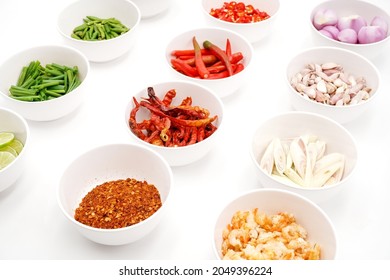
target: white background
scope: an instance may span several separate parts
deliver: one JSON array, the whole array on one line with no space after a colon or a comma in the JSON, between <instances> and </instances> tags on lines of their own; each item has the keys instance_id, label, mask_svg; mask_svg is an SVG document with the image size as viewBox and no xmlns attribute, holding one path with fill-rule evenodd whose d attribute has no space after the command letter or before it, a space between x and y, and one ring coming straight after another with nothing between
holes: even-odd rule
<instances>
[{"instance_id":1,"label":"white background","mask_svg":"<svg viewBox=\"0 0 390 280\"><path fill-rule=\"evenodd\" d=\"M259 186L249 154L249 139L253 130L260 122L274 114L292 110L289 102L284 74L287 61L296 53L304 48L313 46L308 23L310 10L321 1L281 0L281 8L276 27L270 37L254 45L255 53L252 80L232 96L224 99L226 125L222 137L223 141L202 160L188 166L173 168L175 186L167 213L161 224L146 238L129 245L113 247L96 244L84 238L72 227L61 213L56 201L56 189L63 170L71 160L86 150L102 144L131 141L124 123L124 111L133 94L152 84L173 79L164 62L165 46L170 39L182 31L206 25L199 1L172 0L172 6L164 14L141 21L138 41L130 53L115 61L100 64L92 63L87 98L79 109L65 118L50 122L28 122L31 130L31 143L27 169L17 183L0 194L0 259L78 260L82 259L173 260L206 260L215 259L212 247L212 238L214 221L222 207L236 195ZM348 189L332 200L321 205L334 223L338 236L338 259L361 260L390 259L390 220L389 151L390 137L388 121L390 117L390 83L390 52L386 52L373 61L381 73L383 82L374 108L346 127L355 137L359 152L359 162ZM0 63L16 52L32 46L44 44L63 44L62 39L56 29L57 14L71 1L25 0L0 0ZM390 11L390 2L386 0L371 0L377 4Z\"/></svg>"}]
</instances>

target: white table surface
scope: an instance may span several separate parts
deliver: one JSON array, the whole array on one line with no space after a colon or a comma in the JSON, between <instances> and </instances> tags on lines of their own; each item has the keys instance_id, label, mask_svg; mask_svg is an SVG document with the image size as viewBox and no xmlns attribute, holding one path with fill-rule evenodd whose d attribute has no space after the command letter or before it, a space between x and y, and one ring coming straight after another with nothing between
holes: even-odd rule
<instances>
[{"instance_id":1,"label":"white table surface","mask_svg":"<svg viewBox=\"0 0 390 280\"><path fill-rule=\"evenodd\" d=\"M223 100L226 111L224 121L228 124L223 132L223 141L202 160L188 166L173 168L175 184L167 214L159 226L146 238L129 245L113 247L96 244L84 238L68 222L60 211L56 198L56 190L60 176L68 163L82 152L98 145L116 142L131 141L123 121L125 106L135 92L154 83L173 79L164 63L164 51L168 40L182 31L206 25L199 1L172 0L173 6L161 15L141 21L139 39L131 52L118 60L100 64L92 63L87 98L79 109L67 117L51 122L28 122L31 130L31 149L28 159L28 167L15 185L0 193L0 259L61 259L113 259L144 260L148 259L183 260L204 260L215 259L212 248L213 224L220 209L233 197L243 192L260 186L249 155L249 138L255 126L269 116L291 110L284 78L285 66L290 57L304 48L312 46L308 21L310 11L319 1L281 0L281 8L277 25L272 35L262 42L254 45L255 53L252 81L234 95ZM321 205L334 223L338 236L338 259L361 260L390 259L390 186L389 182L390 128L387 121L390 117L390 51L374 60L383 77L383 84L374 108L352 123L345 125L355 138L358 145L359 163L347 190L331 201ZM0 1L0 61L27 47L44 44L63 44L62 39L56 29L56 19L59 11L71 1L25 0ZM386 0L370 0L386 9L390 11L390 2Z\"/></svg>"}]
</instances>

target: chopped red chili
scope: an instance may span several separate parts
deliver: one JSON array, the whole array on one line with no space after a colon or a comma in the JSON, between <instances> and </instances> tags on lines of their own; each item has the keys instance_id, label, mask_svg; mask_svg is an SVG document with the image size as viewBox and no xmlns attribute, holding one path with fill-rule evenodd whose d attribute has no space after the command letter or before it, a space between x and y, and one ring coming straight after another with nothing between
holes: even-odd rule
<instances>
[{"instance_id":1,"label":"chopped red chili","mask_svg":"<svg viewBox=\"0 0 390 280\"><path fill-rule=\"evenodd\" d=\"M225 2L221 8L212 8L210 11L210 15L214 17L228 22L239 23L250 23L259 22L266 19L270 18L270 16L266 11L261 11L257 8L255 8L250 4L247 5L242 2L231 1L229 2Z\"/></svg>"}]
</instances>

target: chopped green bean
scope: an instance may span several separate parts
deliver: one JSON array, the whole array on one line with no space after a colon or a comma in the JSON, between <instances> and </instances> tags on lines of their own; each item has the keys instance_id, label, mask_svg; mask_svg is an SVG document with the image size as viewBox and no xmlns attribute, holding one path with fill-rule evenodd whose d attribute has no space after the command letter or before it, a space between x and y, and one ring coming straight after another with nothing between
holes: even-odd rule
<instances>
[{"instance_id":1,"label":"chopped green bean","mask_svg":"<svg viewBox=\"0 0 390 280\"><path fill-rule=\"evenodd\" d=\"M106 40L114 38L127 32L130 30L127 26L123 25L118 19L112 18L103 19L95 16L88 16L83 19L83 24L80 25L74 28L72 32L71 37L75 39L91 41L100 40Z\"/></svg>"},{"instance_id":2,"label":"chopped green bean","mask_svg":"<svg viewBox=\"0 0 390 280\"><path fill-rule=\"evenodd\" d=\"M22 101L42 101L60 97L73 90L81 84L81 81L78 74L78 67L76 66L71 67L55 63L47 64L44 68L39 61L31 61L28 65L23 67L16 85L12 85L9 89L10 97Z\"/></svg>"}]
</instances>

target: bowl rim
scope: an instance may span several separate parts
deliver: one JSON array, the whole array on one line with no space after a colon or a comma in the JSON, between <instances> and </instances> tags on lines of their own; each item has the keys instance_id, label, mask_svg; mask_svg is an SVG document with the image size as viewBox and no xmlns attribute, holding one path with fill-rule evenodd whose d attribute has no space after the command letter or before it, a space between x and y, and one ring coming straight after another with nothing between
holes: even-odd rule
<instances>
[{"instance_id":1,"label":"bowl rim","mask_svg":"<svg viewBox=\"0 0 390 280\"><path fill-rule=\"evenodd\" d=\"M15 159L14 161L13 161L2 169L0 170L0 174L13 166L20 157L25 155L26 154L26 150L30 145L30 128L25 118L19 113L11 109L1 106L0 107L0 111L6 112L7 113L21 122L24 128L24 132L26 136L26 138L23 144L23 149Z\"/></svg>"},{"instance_id":2,"label":"bowl rim","mask_svg":"<svg viewBox=\"0 0 390 280\"><path fill-rule=\"evenodd\" d=\"M220 252L215 241L215 239L217 232L217 226L220 219L223 214L229 206L238 201L242 199L255 193L264 193L262 194L277 193L282 194L286 196L290 196L294 197L299 200L303 201L309 205L319 213L324 219L329 226L334 238L335 243L334 251L334 255L333 259L336 259L337 254L338 242L338 238L336 228L333 222L328 214L321 207L311 200L300 194L287 190L268 188L256 188L250 190L244 191L232 197L225 202L216 213L213 224L212 237L213 250L216 257L221 260Z\"/></svg>"},{"instance_id":3,"label":"bowl rim","mask_svg":"<svg viewBox=\"0 0 390 280\"><path fill-rule=\"evenodd\" d=\"M155 217L161 213L167 208L167 204L171 199L171 195L174 183L173 173L172 169L166 160L159 154L155 151L147 147L137 143L119 142L113 142L115 143L102 144L86 150L74 158L68 163L61 176L57 184L56 192L57 204L67 219L74 225L90 231L101 233L110 233L121 232L135 229L140 227L152 220ZM113 229L96 228L82 223L76 220L66 211L61 198L62 194L62 187L61 187L64 174L74 163L86 155L95 152L100 149L110 148L114 146L124 146L128 148L136 148L142 150L144 150L158 158L166 168L170 182L166 197L164 202L161 206L157 211L147 218L135 224L125 227Z\"/></svg>"},{"instance_id":4,"label":"bowl rim","mask_svg":"<svg viewBox=\"0 0 390 280\"><path fill-rule=\"evenodd\" d=\"M73 42L80 44L91 45L91 46L101 44L108 44L124 38L130 36L130 34L134 33L135 28L136 28L140 25L141 19L141 12L139 8L133 1L129 0L120 0L126 2L133 7L136 11L137 17L136 22L131 26L127 26L129 27L129 31L119 36L114 38L110 38L109 40L102 40L92 41L84 40L80 40L73 38L68 34L63 31L61 27L61 23L60 18L65 11L81 2L83 2L83 0L77 0L74 2L72 2L62 8L62 10L58 13L57 18L56 28L59 33L65 38ZM106 2L109 3L109 1ZM90 1L92 0L87 0Z\"/></svg>"},{"instance_id":5,"label":"bowl rim","mask_svg":"<svg viewBox=\"0 0 390 280\"><path fill-rule=\"evenodd\" d=\"M172 147L160 146L154 145L143 140L136 136L129 127L128 122L129 117L127 114L128 108L131 113L131 109L134 108L133 101L133 97L140 95L142 89L146 89L144 87L132 95L130 100L125 106L125 117L126 129L131 136L134 137L139 144L144 145L152 149L159 151L181 151L191 149L195 147L211 141L211 136L199 142L190 145L182 146L176 146ZM220 97L211 89L207 87L197 83L193 81L181 80L166 80L168 81L154 83L150 86L154 87L155 86L165 85L173 83L178 84L184 84L189 85L202 89L210 94L216 102L221 110L221 114L218 117L218 122L217 129L212 135L214 139L215 136L220 134L220 128L224 126L224 116L225 106Z\"/></svg>"},{"instance_id":6,"label":"bowl rim","mask_svg":"<svg viewBox=\"0 0 390 280\"><path fill-rule=\"evenodd\" d=\"M214 19L217 22L222 22L222 23L232 27L235 26L253 26L265 24L265 22L269 22L273 20L277 17L280 12L280 0L273 0L272 3L274 3L276 8L276 11L267 19L258 22L242 23L237 23L225 21L214 17L210 15L209 10L208 12L205 8L205 4L209 1L205 0L202 0L200 4L202 10L206 16L206 17ZM247 3L245 4L249 4L253 5L253 3ZM244 3L248 1L243 1ZM224 2L228 2L226 1L221 1Z\"/></svg>"},{"instance_id":7,"label":"bowl rim","mask_svg":"<svg viewBox=\"0 0 390 280\"><path fill-rule=\"evenodd\" d=\"M337 44L344 47L356 48L356 50L360 49L364 49L366 47L375 46L383 44L390 40L390 35L389 30L386 37L382 40L376 42L363 44L358 44L342 42L328 37L323 34L316 29L313 23L313 19L315 11L324 6L326 6L326 4L333 3L340 3L340 1L334 0L326 0L314 6L310 13L308 18L310 25L311 30L327 41L330 42ZM364 5L369 6L382 11L385 15L386 14L389 21L389 26L390 24L390 15L386 10L379 6L373 3L361 0L354 0L354 3L360 5Z\"/></svg>"},{"instance_id":8,"label":"bowl rim","mask_svg":"<svg viewBox=\"0 0 390 280\"><path fill-rule=\"evenodd\" d=\"M351 108L360 107L372 102L377 96L382 83L382 78L379 70L373 63L373 62L364 56L356 52L343 48L339 47L323 46L317 46L315 47L309 47L301 50L290 58L287 63L285 69L286 69L285 76L285 81L286 81L291 94L295 93L299 98L304 100L315 106L326 108L331 108L331 110L345 111ZM287 70L296 58L310 52L316 51L320 51L325 50L347 54L353 56L357 59L362 61L368 65L370 69L374 72L376 77L378 81L378 84L371 95L368 99L356 104L339 106L332 105L326 104L309 99L304 97L292 87L290 82L291 78L288 75Z\"/></svg>"},{"instance_id":9,"label":"bowl rim","mask_svg":"<svg viewBox=\"0 0 390 280\"><path fill-rule=\"evenodd\" d=\"M75 94L81 86L84 87L85 82L88 78L90 70L90 63L86 56L80 51L73 47L65 45L57 44L44 44L42 45L33 45L35 46L25 48L13 54L6 59L0 63L0 68L5 64L11 62L19 56L28 52L41 49L42 50L54 48L65 50L72 52L76 55L82 60L86 67L85 76L81 83L78 87L64 95L60 97L52 99L40 101L31 102L18 100L11 97L7 93L0 90L0 94L10 102L13 102L19 104L29 104L33 106L37 106L37 104L48 104L52 103L59 102L59 100L67 99Z\"/></svg>"},{"instance_id":10,"label":"bowl rim","mask_svg":"<svg viewBox=\"0 0 390 280\"><path fill-rule=\"evenodd\" d=\"M302 111L287 111L289 112L278 113L271 116L264 120L259 124L255 128L251 135L249 148L250 156L256 167L256 171L261 173L271 180L277 182L285 187L295 191L302 191L315 193L316 192L321 192L339 187L355 173L357 165L359 162L359 152L357 148L357 142L353 136L343 125L329 117L317 113ZM330 123L334 126L338 127L349 139L351 141L355 156L355 163L352 167L350 172L347 176L343 176L342 180L334 184L328 185L318 188L305 188L298 185L288 184L277 180L265 172L261 169L258 161L253 151L254 137L257 133L260 128L269 122L277 118L287 117L291 115L296 115L307 116L313 118L322 119L322 120ZM267 186L263 186L264 188L268 188Z\"/></svg>"}]
</instances>

